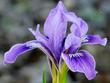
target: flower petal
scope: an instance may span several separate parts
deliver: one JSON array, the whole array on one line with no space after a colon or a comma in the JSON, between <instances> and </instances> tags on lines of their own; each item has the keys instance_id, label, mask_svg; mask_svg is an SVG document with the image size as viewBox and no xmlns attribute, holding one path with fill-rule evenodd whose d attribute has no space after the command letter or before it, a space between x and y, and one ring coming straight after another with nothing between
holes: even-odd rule
<instances>
[{"instance_id":1,"label":"flower petal","mask_svg":"<svg viewBox=\"0 0 110 83\"><path fill-rule=\"evenodd\" d=\"M36 31L35 31L31 28L29 28L29 30L36 38L39 34L41 36L42 35L39 30L40 25L38 24L36 28Z\"/></svg>"},{"instance_id":2,"label":"flower petal","mask_svg":"<svg viewBox=\"0 0 110 83\"><path fill-rule=\"evenodd\" d=\"M79 18L80 25L79 26L79 27L81 31L81 36L85 36L88 30L88 25L87 24L83 19Z\"/></svg>"},{"instance_id":3,"label":"flower petal","mask_svg":"<svg viewBox=\"0 0 110 83\"><path fill-rule=\"evenodd\" d=\"M57 58L58 59L59 59L62 47L62 43L66 35L67 23L68 22L64 19L63 12L67 11L66 10L66 9L61 1L59 1L58 5L53 9L51 10L45 22L44 27L44 33L49 39L49 43L51 44L51 48L53 49L55 54Z\"/></svg>"},{"instance_id":4,"label":"flower petal","mask_svg":"<svg viewBox=\"0 0 110 83\"><path fill-rule=\"evenodd\" d=\"M7 63L5 64L10 63L14 63L19 55L20 55L26 52L36 48L39 48L51 58L53 57L53 56L47 47L42 43L35 40L31 41L24 43L17 44L11 47L11 49L5 53L4 58L4 63Z\"/></svg>"},{"instance_id":5,"label":"flower petal","mask_svg":"<svg viewBox=\"0 0 110 83\"><path fill-rule=\"evenodd\" d=\"M11 47L11 49L5 53L4 58L4 63L14 63L15 62L17 57L19 56L17 55L20 55L30 50L32 50L28 47L27 47L25 43L21 44L22 43L18 44L17 44Z\"/></svg>"},{"instance_id":6,"label":"flower petal","mask_svg":"<svg viewBox=\"0 0 110 83\"><path fill-rule=\"evenodd\" d=\"M74 12L65 12L63 13L64 15L66 20L70 22L78 24L78 18Z\"/></svg>"},{"instance_id":7,"label":"flower petal","mask_svg":"<svg viewBox=\"0 0 110 83\"><path fill-rule=\"evenodd\" d=\"M77 36L81 38L86 35L86 34L88 30L88 26L86 22L80 18L78 18L77 23L73 23L71 27L71 32L72 32Z\"/></svg>"},{"instance_id":8,"label":"flower petal","mask_svg":"<svg viewBox=\"0 0 110 83\"><path fill-rule=\"evenodd\" d=\"M80 51L79 53L73 54L71 57L71 54L64 54L63 52L62 56L63 60L64 60L71 71L75 72L79 72L84 73L89 80L93 79L96 75L97 72L96 72L95 68L96 64L94 59L92 55L86 51L84 50Z\"/></svg>"},{"instance_id":9,"label":"flower petal","mask_svg":"<svg viewBox=\"0 0 110 83\"><path fill-rule=\"evenodd\" d=\"M63 12L67 10L65 9L63 4L60 0L58 4L54 9L51 10L45 22L44 27L44 34L50 38L53 38L53 35L59 35L55 33L60 33L58 32L60 28L62 31L63 29L63 34L65 32L65 28L67 27L63 27L59 26L59 25L64 24L65 26L66 21L65 21L63 16ZM62 25L62 26L63 26L64 25Z\"/></svg>"},{"instance_id":10,"label":"flower petal","mask_svg":"<svg viewBox=\"0 0 110 83\"><path fill-rule=\"evenodd\" d=\"M81 46L81 42L79 37L75 36L74 33L70 33L70 35L69 33L65 41L65 50L70 49L68 50L69 52L70 53L74 53L72 52L77 51L75 50Z\"/></svg>"},{"instance_id":11,"label":"flower petal","mask_svg":"<svg viewBox=\"0 0 110 83\"><path fill-rule=\"evenodd\" d=\"M81 31L78 26L77 24L73 23L71 27L70 28L71 31L75 36L80 37L81 35Z\"/></svg>"},{"instance_id":12,"label":"flower petal","mask_svg":"<svg viewBox=\"0 0 110 83\"><path fill-rule=\"evenodd\" d=\"M98 35L88 35L86 38L87 41L83 43L86 44L91 44L91 45L95 44L99 44L105 46L107 42L107 38L102 38Z\"/></svg>"},{"instance_id":13,"label":"flower petal","mask_svg":"<svg viewBox=\"0 0 110 83\"><path fill-rule=\"evenodd\" d=\"M41 33L39 29L40 27L39 23L36 28L36 31L35 31L31 28L29 28L29 30L35 37L38 41L45 43L47 42L48 38L42 34Z\"/></svg>"}]
</instances>

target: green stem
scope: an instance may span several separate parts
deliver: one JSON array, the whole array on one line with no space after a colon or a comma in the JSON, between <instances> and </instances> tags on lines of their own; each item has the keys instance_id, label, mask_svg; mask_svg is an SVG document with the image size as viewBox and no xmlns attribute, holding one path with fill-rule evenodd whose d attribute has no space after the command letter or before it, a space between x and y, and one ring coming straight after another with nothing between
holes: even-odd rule
<instances>
[{"instance_id":1,"label":"green stem","mask_svg":"<svg viewBox=\"0 0 110 83\"><path fill-rule=\"evenodd\" d=\"M52 64L52 83L57 83L57 71L55 67L56 66Z\"/></svg>"},{"instance_id":2,"label":"green stem","mask_svg":"<svg viewBox=\"0 0 110 83\"><path fill-rule=\"evenodd\" d=\"M68 69L66 64L64 63L59 67L59 71L58 68L57 70L54 64L52 63L51 69L52 67L51 72L52 70L52 83L67 83L67 75Z\"/></svg>"}]
</instances>

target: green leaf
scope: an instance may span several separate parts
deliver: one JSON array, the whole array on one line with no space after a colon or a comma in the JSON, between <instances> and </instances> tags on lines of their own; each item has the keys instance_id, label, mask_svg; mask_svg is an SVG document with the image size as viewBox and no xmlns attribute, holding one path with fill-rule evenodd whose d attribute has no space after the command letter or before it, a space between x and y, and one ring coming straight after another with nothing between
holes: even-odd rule
<instances>
[{"instance_id":1,"label":"green leaf","mask_svg":"<svg viewBox=\"0 0 110 83\"><path fill-rule=\"evenodd\" d=\"M43 72L42 81L42 83L46 83L46 70L44 68Z\"/></svg>"},{"instance_id":2,"label":"green leaf","mask_svg":"<svg viewBox=\"0 0 110 83\"><path fill-rule=\"evenodd\" d=\"M67 76L68 68L66 64L65 63L64 61L59 67L59 70L57 72L57 82L55 83L67 83Z\"/></svg>"},{"instance_id":3,"label":"green leaf","mask_svg":"<svg viewBox=\"0 0 110 83\"><path fill-rule=\"evenodd\" d=\"M63 83L67 83L67 74L65 74Z\"/></svg>"},{"instance_id":4,"label":"green leaf","mask_svg":"<svg viewBox=\"0 0 110 83\"><path fill-rule=\"evenodd\" d=\"M51 68L52 77L52 83L57 83L57 70L55 65L52 61L51 66L52 70Z\"/></svg>"}]
</instances>

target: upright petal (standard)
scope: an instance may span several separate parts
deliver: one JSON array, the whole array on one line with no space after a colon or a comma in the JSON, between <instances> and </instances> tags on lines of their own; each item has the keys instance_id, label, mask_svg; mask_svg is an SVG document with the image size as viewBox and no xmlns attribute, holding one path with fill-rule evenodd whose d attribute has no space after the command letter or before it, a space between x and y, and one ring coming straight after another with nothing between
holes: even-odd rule
<instances>
[{"instance_id":1,"label":"upright petal (standard)","mask_svg":"<svg viewBox=\"0 0 110 83\"><path fill-rule=\"evenodd\" d=\"M61 53L60 55L62 48L62 43L66 35L67 23L67 22L64 17L63 12L66 12L67 11L62 2L60 0L58 4L54 9L51 10L45 22L44 27L44 34L49 38L49 42L54 53L56 58L57 58L58 62L60 58Z\"/></svg>"}]
</instances>

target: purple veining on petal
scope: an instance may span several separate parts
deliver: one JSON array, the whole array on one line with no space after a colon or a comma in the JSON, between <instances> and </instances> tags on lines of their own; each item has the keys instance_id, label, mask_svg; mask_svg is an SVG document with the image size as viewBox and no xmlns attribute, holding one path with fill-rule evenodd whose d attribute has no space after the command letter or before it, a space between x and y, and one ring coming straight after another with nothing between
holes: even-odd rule
<instances>
[{"instance_id":1,"label":"purple veining on petal","mask_svg":"<svg viewBox=\"0 0 110 83\"><path fill-rule=\"evenodd\" d=\"M89 40L83 43L84 44L88 44L92 45L95 44L99 44L105 46L107 42L107 38L102 38L98 35L88 35L86 38L86 40Z\"/></svg>"},{"instance_id":2,"label":"purple veining on petal","mask_svg":"<svg viewBox=\"0 0 110 83\"><path fill-rule=\"evenodd\" d=\"M70 29L71 29L71 33L72 32L77 36L81 38L85 36L88 30L88 26L85 21L80 18L78 18L78 22L77 23L73 23Z\"/></svg>"},{"instance_id":3,"label":"purple veining on petal","mask_svg":"<svg viewBox=\"0 0 110 83\"><path fill-rule=\"evenodd\" d=\"M28 46L27 48L25 43L22 44L17 44L11 47L11 49L5 53L4 58L4 63L14 63L15 62L17 57L22 54L30 50L31 50Z\"/></svg>"},{"instance_id":4,"label":"purple veining on petal","mask_svg":"<svg viewBox=\"0 0 110 83\"><path fill-rule=\"evenodd\" d=\"M86 51L84 50L83 50L78 53L71 55L73 56L70 55L69 57L69 54L66 54L62 53L62 57L63 59L66 63L70 70L74 72L79 72L84 73L89 80L93 79L96 75L97 73L97 71L95 69L96 63L92 55Z\"/></svg>"},{"instance_id":5,"label":"purple veining on petal","mask_svg":"<svg viewBox=\"0 0 110 83\"><path fill-rule=\"evenodd\" d=\"M47 47L42 43L38 41L34 40L30 41L25 43L17 44L11 47L11 49L5 53L4 58L4 62L5 64L10 63L14 63L16 61L17 57L28 51L32 50L36 48L38 48L42 50L46 55L49 55L47 56L51 58L50 59L54 61L55 62L56 62L54 58L53 59L53 54L51 52L48 48L49 47Z\"/></svg>"},{"instance_id":6,"label":"purple veining on petal","mask_svg":"<svg viewBox=\"0 0 110 83\"><path fill-rule=\"evenodd\" d=\"M56 57L58 62L59 62L62 49L62 44L65 37L66 36L67 22L64 18L63 13L65 10L66 12L66 9L61 1L60 1L56 7L50 11L50 12L45 22L44 27L44 34L49 37L49 41L51 48L55 55L55 57Z\"/></svg>"},{"instance_id":7,"label":"purple veining on petal","mask_svg":"<svg viewBox=\"0 0 110 83\"><path fill-rule=\"evenodd\" d=\"M79 72L84 73L89 80L93 79L96 75L97 72L96 72L95 68L96 64L94 59L92 55L88 52L84 50L79 50L82 45L87 44L100 44L104 46L106 45L107 41L107 39L106 38L102 38L98 35L86 35L88 30L88 26L86 22L75 14L74 12L68 12L63 3L61 2L63 1L59 1L58 5L50 11L50 12L44 24L44 33L42 34L39 29L40 25L37 25L36 31L30 28L29 30L31 31L34 36L35 36L36 40L34 40L24 43L17 44L13 46L12 47L10 50L5 53L4 58L4 63L13 63L15 62L17 57L22 54L33 49L38 48L42 50L51 60L52 61L58 66L62 56L63 59L66 63L69 69L74 72ZM72 25L70 29L71 33L69 33L66 37L67 28L67 24L68 22L72 22Z\"/></svg>"},{"instance_id":8,"label":"purple veining on petal","mask_svg":"<svg viewBox=\"0 0 110 83\"><path fill-rule=\"evenodd\" d=\"M69 49L69 53L71 50L71 54L72 53L77 49L80 47L81 47L81 45L80 38L79 38L73 35L75 34L71 33L67 36L67 37L65 41L65 50L68 49Z\"/></svg>"}]
</instances>

